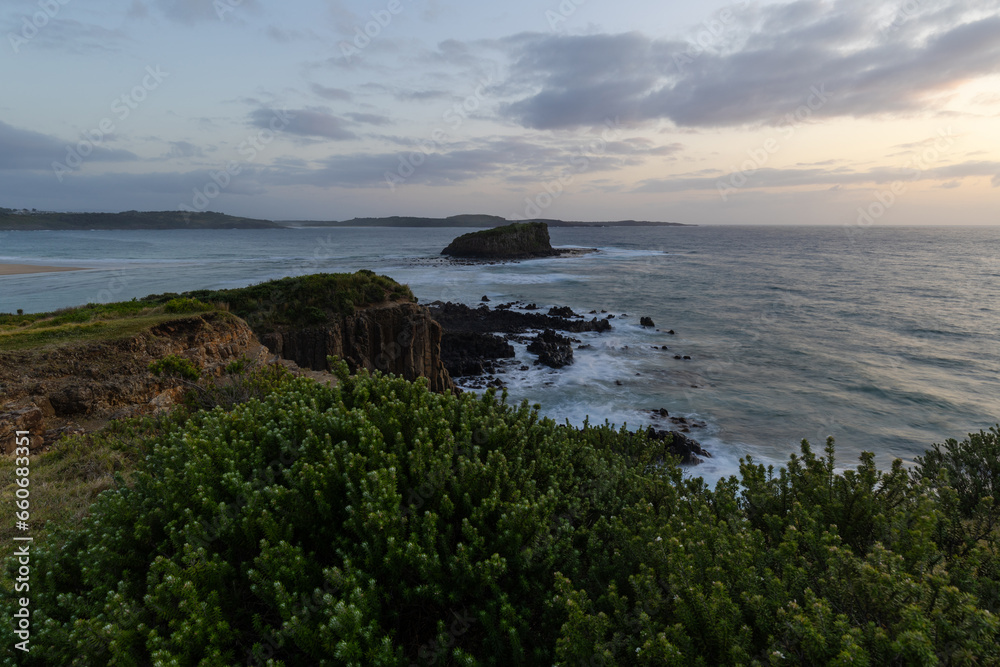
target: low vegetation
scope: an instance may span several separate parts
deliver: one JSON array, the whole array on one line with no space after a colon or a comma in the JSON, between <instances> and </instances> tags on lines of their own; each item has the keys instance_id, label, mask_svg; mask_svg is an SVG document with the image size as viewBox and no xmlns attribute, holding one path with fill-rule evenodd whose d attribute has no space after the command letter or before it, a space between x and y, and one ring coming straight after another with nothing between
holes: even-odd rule
<instances>
[{"instance_id":1,"label":"low vegetation","mask_svg":"<svg viewBox=\"0 0 1000 667\"><path fill-rule=\"evenodd\" d=\"M180 295L173 293L144 297L143 303L168 305L184 299L216 304L245 319L258 334L272 331L283 326L298 326L326 323L331 315L352 314L356 308L396 301L416 301L410 289L386 276L377 275L370 270L362 270L354 273L316 274L270 281L242 288L218 290L197 290Z\"/></svg>"},{"instance_id":2,"label":"low vegetation","mask_svg":"<svg viewBox=\"0 0 1000 667\"><path fill-rule=\"evenodd\" d=\"M80 307L63 309L49 313L27 314L0 314L0 351L21 350L75 342L114 339L134 335L157 324L177 318L179 314L206 312L217 310L215 306L190 299L169 301L159 305L135 300L103 304L90 304Z\"/></svg>"},{"instance_id":3,"label":"low vegetation","mask_svg":"<svg viewBox=\"0 0 1000 667\"><path fill-rule=\"evenodd\" d=\"M317 665L983 665L1000 663L1000 554L993 494L1000 471L997 429L934 447L909 471L899 464L880 472L866 453L855 468L838 473L832 440L820 456L807 444L778 471L745 459L737 476L711 487L683 475L658 442L604 425L578 429L542 418L529 405L510 406L502 395L441 395L399 378L349 374L338 362L335 388L282 374L247 378L243 399L197 411L188 407L158 421L131 422L93 440L99 463L102 492L85 518L76 510L50 513L66 527L40 536L32 562L32 650L24 664ZM33 475L89 456L79 440L71 440L34 463ZM74 463L69 476L83 480L86 464ZM7 623L0 632L9 646L15 641Z\"/></svg>"}]
</instances>

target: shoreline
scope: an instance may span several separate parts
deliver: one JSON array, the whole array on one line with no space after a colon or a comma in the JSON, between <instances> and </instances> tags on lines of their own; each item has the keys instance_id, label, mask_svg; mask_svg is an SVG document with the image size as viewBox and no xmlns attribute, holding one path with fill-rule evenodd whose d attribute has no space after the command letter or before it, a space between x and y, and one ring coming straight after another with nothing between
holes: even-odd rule
<instances>
[{"instance_id":1,"label":"shoreline","mask_svg":"<svg viewBox=\"0 0 1000 667\"><path fill-rule=\"evenodd\" d=\"M81 267L61 267L40 265L28 264L22 264L0 263L0 276L8 276L55 272L87 270Z\"/></svg>"}]
</instances>

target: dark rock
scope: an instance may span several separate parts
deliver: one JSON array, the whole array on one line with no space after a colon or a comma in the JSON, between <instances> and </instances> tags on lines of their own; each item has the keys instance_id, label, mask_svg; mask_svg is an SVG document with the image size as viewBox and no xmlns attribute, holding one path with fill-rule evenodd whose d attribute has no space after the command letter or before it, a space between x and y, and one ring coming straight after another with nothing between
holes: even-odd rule
<instances>
[{"instance_id":1,"label":"dark rock","mask_svg":"<svg viewBox=\"0 0 1000 667\"><path fill-rule=\"evenodd\" d=\"M674 358L675 359L682 359L681 355L676 355L675 353Z\"/></svg>"},{"instance_id":2,"label":"dark rock","mask_svg":"<svg viewBox=\"0 0 1000 667\"><path fill-rule=\"evenodd\" d=\"M86 414L92 410L94 401L94 393L92 387L85 385L70 385L51 395L49 399L56 414L61 417L80 414Z\"/></svg>"},{"instance_id":3,"label":"dark rock","mask_svg":"<svg viewBox=\"0 0 1000 667\"><path fill-rule=\"evenodd\" d=\"M674 329L673 331L672 329L665 332L671 335L675 335Z\"/></svg>"},{"instance_id":4,"label":"dark rock","mask_svg":"<svg viewBox=\"0 0 1000 667\"><path fill-rule=\"evenodd\" d=\"M572 339L556 334L552 329L548 329L537 335L529 345L527 350L538 355L538 361L553 368L559 368L573 363Z\"/></svg>"},{"instance_id":5,"label":"dark rock","mask_svg":"<svg viewBox=\"0 0 1000 667\"><path fill-rule=\"evenodd\" d=\"M624 384L619 380L615 380L615 384L618 386L622 386Z\"/></svg>"},{"instance_id":6,"label":"dark rock","mask_svg":"<svg viewBox=\"0 0 1000 667\"><path fill-rule=\"evenodd\" d=\"M608 321L594 319L590 320L570 319L549 316L538 313L523 313L515 311L491 310L484 305L474 309L463 304L434 302L427 305L432 318L447 332L470 331L486 333L521 334L533 329L550 329L562 331L577 332L594 331L603 332L611 329L611 325ZM536 304L529 304L524 310L537 310Z\"/></svg>"},{"instance_id":7,"label":"dark rock","mask_svg":"<svg viewBox=\"0 0 1000 667\"><path fill-rule=\"evenodd\" d=\"M644 316L640 318L640 325L644 327L656 327L653 321L650 317Z\"/></svg>"},{"instance_id":8,"label":"dark rock","mask_svg":"<svg viewBox=\"0 0 1000 667\"><path fill-rule=\"evenodd\" d=\"M684 355L683 358L685 360L689 360L692 358L688 355Z\"/></svg>"},{"instance_id":9,"label":"dark rock","mask_svg":"<svg viewBox=\"0 0 1000 667\"><path fill-rule=\"evenodd\" d=\"M551 317L559 317L564 318L579 317L569 306L555 307L555 306L550 308L547 314Z\"/></svg>"},{"instance_id":10,"label":"dark rock","mask_svg":"<svg viewBox=\"0 0 1000 667\"><path fill-rule=\"evenodd\" d=\"M613 314L608 314L605 318L609 320L612 319L615 317Z\"/></svg>"},{"instance_id":11,"label":"dark rock","mask_svg":"<svg viewBox=\"0 0 1000 667\"><path fill-rule=\"evenodd\" d=\"M490 300L487 295L483 295L481 299L482 302L489 302Z\"/></svg>"},{"instance_id":12,"label":"dark rock","mask_svg":"<svg viewBox=\"0 0 1000 667\"><path fill-rule=\"evenodd\" d=\"M577 350L584 349L591 349L593 345L589 344L582 344L577 346Z\"/></svg>"},{"instance_id":13,"label":"dark rock","mask_svg":"<svg viewBox=\"0 0 1000 667\"><path fill-rule=\"evenodd\" d=\"M516 356L513 347L503 339L493 334L473 332L456 332L444 331L441 340L441 358L447 371L452 377L480 375L484 373L495 373L496 369L493 360L509 358Z\"/></svg>"},{"instance_id":14,"label":"dark rock","mask_svg":"<svg viewBox=\"0 0 1000 667\"><path fill-rule=\"evenodd\" d=\"M646 432L647 437L652 440L663 441L670 439L670 444L666 446L667 451L680 459L681 464L692 465L704 462L702 457L712 458L712 455L701 447L700 443L678 431L659 430L649 426Z\"/></svg>"}]
</instances>

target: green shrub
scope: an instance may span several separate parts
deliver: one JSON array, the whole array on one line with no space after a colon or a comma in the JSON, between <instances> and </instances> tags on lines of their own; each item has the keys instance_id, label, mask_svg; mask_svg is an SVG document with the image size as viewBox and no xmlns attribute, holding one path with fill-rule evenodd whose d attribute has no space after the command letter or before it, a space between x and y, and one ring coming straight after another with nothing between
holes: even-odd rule
<instances>
[{"instance_id":1,"label":"green shrub","mask_svg":"<svg viewBox=\"0 0 1000 667\"><path fill-rule=\"evenodd\" d=\"M173 314L176 313L180 314L185 313L203 312L212 309L211 305L202 302L197 299L191 298L179 297L168 301L163 305L164 312Z\"/></svg>"},{"instance_id":2,"label":"green shrub","mask_svg":"<svg viewBox=\"0 0 1000 667\"><path fill-rule=\"evenodd\" d=\"M315 665L907 665L1000 663L998 618L980 599L985 580L996 586L997 531L982 536L970 550L950 549L940 539L953 511L946 483L906 473L899 464L883 474L866 454L856 469L837 473L832 440L820 458L807 445L778 472L745 460L739 474L710 488L664 460L663 444L606 425L575 428L542 418L525 404L510 407L503 396L437 395L425 383L364 374L348 378L346 366L336 363L340 383L331 389L304 379L276 378L261 398L193 414L187 422L171 421L143 447L148 453L133 482L100 495L83 527L34 555L32 664Z\"/></svg>"},{"instance_id":3,"label":"green shrub","mask_svg":"<svg viewBox=\"0 0 1000 667\"><path fill-rule=\"evenodd\" d=\"M201 376L201 371L192 362L187 359L175 354L172 354L150 363L149 370L155 375L159 377L164 376L168 377L175 376L193 382L198 380Z\"/></svg>"}]
</instances>

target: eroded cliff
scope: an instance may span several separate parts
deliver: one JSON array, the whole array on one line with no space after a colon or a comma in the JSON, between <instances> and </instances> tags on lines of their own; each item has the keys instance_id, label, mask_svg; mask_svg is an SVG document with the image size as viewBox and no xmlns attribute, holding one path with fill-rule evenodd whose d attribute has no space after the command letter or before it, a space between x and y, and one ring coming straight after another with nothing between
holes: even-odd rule
<instances>
[{"instance_id":1,"label":"eroded cliff","mask_svg":"<svg viewBox=\"0 0 1000 667\"><path fill-rule=\"evenodd\" d=\"M321 325L302 327L286 326L260 336L261 341L272 352L301 366L315 370L328 370L327 357L334 356L344 359L353 373L363 369L395 374L412 381L421 376L428 378L431 390L438 392L454 390L454 385L441 360L441 326L430 317L427 308L413 303L393 303L359 309L351 314L340 315Z\"/></svg>"}]
</instances>

